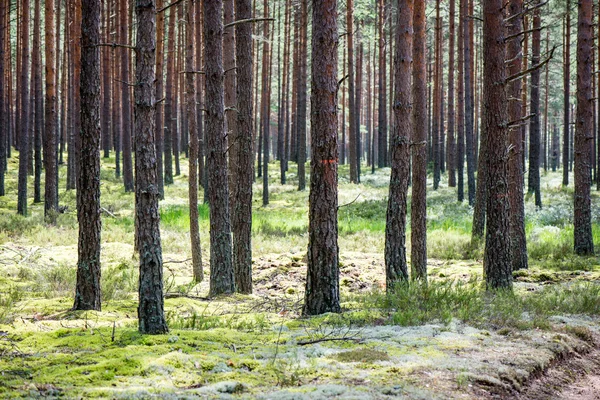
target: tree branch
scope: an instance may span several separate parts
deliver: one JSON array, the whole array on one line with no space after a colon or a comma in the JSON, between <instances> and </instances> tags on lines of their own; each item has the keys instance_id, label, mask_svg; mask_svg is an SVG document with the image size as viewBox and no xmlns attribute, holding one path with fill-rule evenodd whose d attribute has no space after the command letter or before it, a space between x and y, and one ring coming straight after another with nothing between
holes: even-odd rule
<instances>
[{"instance_id":1,"label":"tree branch","mask_svg":"<svg viewBox=\"0 0 600 400\"><path fill-rule=\"evenodd\" d=\"M503 21L506 23L512 21L512 20L530 12L547 4L548 2L549 1L545 1L543 2L538 4L532 7L525 9L521 12L508 17Z\"/></svg>"},{"instance_id":2,"label":"tree branch","mask_svg":"<svg viewBox=\"0 0 600 400\"><path fill-rule=\"evenodd\" d=\"M545 65L552 59L556 46L552 48L552 49L549 56L543 61L529 68L511 76L507 78L504 82L506 84L511 82L531 73L532 72L538 69L539 69Z\"/></svg>"},{"instance_id":3,"label":"tree branch","mask_svg":"<svg viewBox=\"0 0 600 400\"><path fill-rule=\"evenodd\" d=\"M226 29L233 26L244 23L250 23L266 21L273 21L276 19L272 18L249 18L251 19L246 19L234 21L230 23L224 25L224 29Z\"/></svg>"},{"instance_id":4,"label":"tree branch","mask_svg":"<svg viewBox=\"0 0 600 400\"><path fill-rule=\"evenodd\" d=\"M177 0L157 11L157 13L159 13L163 12L172 7L182 2L184 0Z\"/></svg>"},{"instance_id":5,"label":"tree branch","mask_svg":"<svg viewBox=\"0 0 600 400\"><path fill-rule=\"evenodd\" d=\"M136 50L136 47L131 45L114 43L99 43L99 44L88 46L91 47L107 47L118 48L116 47L123 48L127 48L132 50Z\"/></svg>"},{"instance_id":6,"label":"tree branch","mask_svg":"<svg viewBox=\"0 0 600 400\"><path fill-rule=\"evenodd\" d=\"M534 32L543 30L543 29L547 27L541 27L537 28L534 28L523 31L513 34L506 36L504 39L505 42L509 41L509 40L519 36Z\"/></svg>"}]
</instances>

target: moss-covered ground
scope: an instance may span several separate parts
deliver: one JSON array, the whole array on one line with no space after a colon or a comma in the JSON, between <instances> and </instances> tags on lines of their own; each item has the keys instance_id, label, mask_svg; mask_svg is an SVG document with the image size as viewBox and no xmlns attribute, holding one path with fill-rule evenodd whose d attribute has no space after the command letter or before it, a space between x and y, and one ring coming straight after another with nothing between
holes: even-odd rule
<instances>
[{"instance_id":1,"label":"moss-covered ground","mask_svg":"<svg viewBox=\"0 0 600 400\"><path fill-rule=\"evenodd\" d=\"M347 167L341 166L339 201L340 286L344 313L304 319L299 316L304 290L308 191L297 192L295 169L291 163L287 185L278 184L278 164L270 164L270 205L261 206L261 184L255 185L253 208L254 294L207 299L208 282L193 283L189 248L186 161L182 161L182 173L167 189L161 205L161 230L165 268L165 305L170 332L162 336L142 336L136 331L137 261L133 251L133 198L114 175L114 158L102 162L102 270L103 312L71 312L77 255L77 222L74 191L60 190L60 203L67 207L54 226L43 223L43 204L31 204L29 217L16 216L16 183L17 157L10 159L6 196L0 198L0 398L152 398L229 398L310 399L333 398L480 398L517 392L543 369L570 354L584 354L592 349L600 328L600 263L597 257L581 258L572 254L572 188L562 188L560 173L545 173L542 178L543 209L536 209L529 198L525 207L530 269L515 272L515 293L486 293L482 286L482 244L470 243L472 208L456 201L455 190L442 181L440 190L428 192L429 286L397 287L392 295L385 295L383 249L389 168L363 175L360 186L347 183ZM199 206L204 268L208 275L208 206ZM600 206L595 192L592 199L595 243L600 245ZM64 183L65 166L59 173Z\"/></svg>"}]
</instances>

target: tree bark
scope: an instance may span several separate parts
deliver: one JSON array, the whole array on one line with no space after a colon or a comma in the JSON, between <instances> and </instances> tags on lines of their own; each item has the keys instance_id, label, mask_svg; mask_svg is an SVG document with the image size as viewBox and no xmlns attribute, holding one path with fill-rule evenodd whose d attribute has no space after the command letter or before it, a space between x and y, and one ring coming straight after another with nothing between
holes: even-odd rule
<instances>
[{"instance_id":1,"label":"tree bark","mask_svg":"<svg viewBox=\"0 0 600 400\"><path fill-rule=\"evenodd\" d=\"M19 149L18 197L17 208L17 213L27 217L27 205L28 157L30 144L29 135L30 122L29 117L29 76L28 72L29 60L29 0L23 0L20 5L22 16L21 20L20 51L20 81L18 85L20 97L19 108L20 113L18 126L20 126L18 149Z\"/></svg>"},{"instance_id":2,"label":"tree bark","mask_svg":"<svg viewBox=\"0 0 600 400\"><path fill-rule=\"evenodd\" d=\"M569 170L570 148L570 114L571 110L570 101L570 35L571 28L570 1L572 0L566 0L566 15L564 56L563 86L564 90L564 109L563 142L563 178L562 182L563 186L568 186L569 182Z\"/></svg>"},{"instance_id":3,"label":"tree bark","mask_svg":"<svg viewBox=\"0 0 600 400\"><path fill-rule=\"evenodd\" d=\"M162 248L160 235L159 196L156 169L157 160L154 140L156 103L155 94L156 34L156 9L155 0L136 0L135 9L137 24L135 78L136 84L134 92L135 105L134 111L136 151L135 170L135 190L136 212L139 258L139 284L138 329L142 334L160 334L168 332L164 313Z\"/></svg>"},{"instance_id":4,"label":"tree bark","mask_svg":"<svg viewBox=\"0 0 600 400\"><path fill-rule=\"evenodd\" d=\"M397 284L408 280L408 271L406 257L406 220L410 157L410 139L413 128L411 121L412 106L411 85L412 52L413 40L413 0L399 0L397 7L396 41L394 63L394 104L393 108L395 120L391 138L391 159L392 163L386 221L385 257L386 265L386 290L391 294ZM421 277L426 281L426 275Z\"/></svg>"},{"instance_id":5,"label":"tree bark","mask_svg":"<svg viewBox=\"0 0 600 400\"><path fill-rule=\"evenodd\" d=\"M541 140L540 95L539 87L540 81L540 68L535 68L531 74L530 99L530 114L533 115L530 121L529 138L529 159L528 182L528 192L535 195L535 205L541 209L542 205L540 187L540 138ZM532 46L532 53L531 66L537 65L540 60L541 38L541 20L540 9L539 7L534 10L533 19ZM535 5L539 4L540 0L536 0Z\"/></svg>"},{"instance_id":6,"label":"tree bark","mask_svg":"<svg viewBox=\"0 0 600 400\"><path fill-rule=\"evenodd\" d=\"M507 106L508 102L505 83L506 77L506 48L504 42L505 32L503 6L503 0L487 0L483 5L484 22L483 29L483 101L484 113L482 123L482 129L488 135L487 144L487 176L488 182L486 240L484 258L484 272L487 289L512 288L511 247L510 239L508 185L508 165L506 161L509 151L508 110Z\"/></svg>"},{"instance_id":7,"label":"tree bark","mask_svg":"<svg viewBox=\"0 0 600 400\"><path fill-rule=\"evenodd\" d=\"M2 83L0 83L0 196L5 196L5 175L7 168L7 147L11 147L9 142L10 134L9 118L8 117L10 108L5 82L7 76L6 59L6 36L6 32L8 31L7 16L9 13L9 4L5 1L0 1L0 79L2 79ZM7 69L11 69L10 61Z\"/></svg>"},{"instance_id":8,"label":"tree bark","mask_svg":"<svg viewBox=\"0 0 600 400\"><path fill-rule=\"evenodd\" d=\"M456 162L455 115L455 105L454 101L455 93L454 89L455 71L455 6L456 0L449 0L449 44L448 53L449 57L448 66L448 82L447 131L446 160L448 175L448 187L456 187Z\"/></svg>"},{"instance_id":9,"label":"tree bark","mask_svg":"<svg viewBox=\"0 0 600 400\"><path fill-rule=\"evenodd\" d=\"M592 73L592 49L593 45L592 20L592 0L579 0L578 5L577 58L577 109L574 160L575 164L574 169L575 190L574 195L574 250L577 255L594 255L594 250L591 219L591 148L590 144L593 139L593 121L592 108L593 94L591 89Z\"/></svg>"},{"instance_id":10,"label":"tree bark","mask_svg":"<svg viewBox=\"0 0 600 400\"><path fill-rule=\"evenodd\" d=\"M265 206L269 204L269 178L268 174L270 134L270 64L269 21L263 22L263 35L266 40L263 44L262 70L261 99L261 123L263 160L262 167L263 188L262 197L262 205ZM269 10L268 5L268 0L264 0L263 7L264 18L268 17Z\"/></svg>"},{"instance_id":11,"label":"tree bark","mask_svg":"<svg viewBox=\"0 0 600 400\"><path fill-rule=\"evenodd\" d=\"M348 139L349 151L350 183L358 183L357 158L357 138L356 115L358 110L356 108L354 63L353 18L353 0L347 0L346 5L346 32L347 40L348 62L348 93L349 135Z\"/></svg>"},{"instance_id":12,"label":"tree bark","mask_svg":"<svg viewBox=\"0 0 600 400\"><path fill-rule=\"evenodd\" d=\"M32 58L32 74L33 83L31 88L33 105L32 110L32 132L34 140L34 203L41 203L41 183L42 157L41 153L42 149L43 102L42 79L40 31L41 17L41 11L40 0L35 0L34 7L34 24Z\"/></svg>"},{"instance_id":13,"label":"tree bark","mask_svg":"<svg viewBox=\"0 0 600 400\"><path fill-rule=\"evenodd\" d=\"M208 184L210 211L210 285L209 296L214 296L225 293L232 293L235 287L232 261L231 230L229 208L229 194L227 168L226 145L224 134L224 95L223 82L224 78L222 48L223 31L222 12L222 0L203 0L204 10L205 63L206 85L206 123Z\"/></svg>"},{"instance_id":14,"label":"tree bark","mask_svg":"<svg viewBox=\"0 0 600 400\"><path fill-rule=\"evenodd\" d=\"M130 49L122 47L120 60L121 62L120 68L121 74L121 105L122 119L121 132L123 164L123 179L126 192L133 192L134 188L133 178L132 157L131 126L131 107L130 109L131 100L129 84L130 80ZM128 6L129 0L121 0L120 7L120 21L119 25L120 37L122 43L128 43Z\"/></svg>"},{"instance_id":15,"label":"tree bark","mask_svg":"<svg viewBox=\"0 0 600 400\"><path fill-rule=\"evenodd\" d=\"M426 6L424 0L415 0L414 5L413 25L414 31L413 52L412 99L413 103L411 148L412 156L412 190L411 213L411 278L426 280L427 276L427 251L426 238L427 234L426 209L427 202L426 198L427 172L427 92L426 69L426 19L425 10Z\"/></svg>"},{"instance_id":16,"label":"tree bark","mask_svg":"<svg viewBox=\"0 0 600 400\"><path fill-rule=\"evenodd\" d=\"M305 296L302 315L314 315L330 312L340 312L339 279L339 260L337 210L338 206L337 197L338 164L337 129L338 128L337 103L338 80L337 73L338 57L337 52L339 40L337 29L337 0L325 0L313 3L312 51L311 118L311 140L312 148L309 205L309 239L307 259L307 275Z\"/></svg>"},{"instance_id":17,"label":"tree bark","mask_svg":"<svg viewBox=\"0 0 600 400\"><path fill-rule=\"evenodd\" d=\"M464 54L464 80L465 126L466 153L467 165L467 173L468 193L469 205L473 206L475 199L475 164L473 138L473 116L474 118L471 67L471 49L469 37L469 25L468 4L467 0L461 0L463 3L463 10L462 14L463 22L463 38L464 44L463 48Z\"/></svg>"},{"instance_id":18,"label":"tree bark","mask_svg":"<svg viewBox=\"0 0 600 400\"><path fill-rule=\"evenodd\" d=\"M74 310L101 310L101 294L100 281L101 273L100 262L101 240L100 191L100 141L101 137L100 120L100 49L98 45L100 41L100 28L101 0L86 0L81 2L81 76L80 85L81 113L81 130L79 144L79 151L77 195L77 211L79 226L77 276Z\"/></svg>"},{"instance_id":19,"label":"tree bark","mask_svg":"<svg viewBox=\"0 0 600 400\"><path fill-rule=\"evenodd\" d=\"M463 0L458 0L459 6L458 49L457 69L458 73L457 80L457 146L456 150L457 182L457 198L460 203L464 200L464 172L465 150L465 115L464 92L464 33Z\"/></svg>"},{"instance_id":20,"label":"tree bark","mask_svg":"<svg viewBox=\"0 0 600 400\"><path fill-rule=\"evenodd\" d=\"M520 127L509 127L510 152L509 157L509 183L510 209L510 231L512 254L512 269L515 270L528 268L527 248L525 229L523 182L524 167L522 160L523 145ZM508 73L511 76L522 71L522 58L521 39L518 35L509 40L507 45ZM521 95L521 80L516 80L508 84L509 116L510 121L517 121L522 118L520 101ZM523 30L523 17L519 15L523 12L523 0L511 0L508 10L508 15L513 18L507 25L507 35L516 35Z\"/></svg>"},{"instance_id":21,"label":"tree bark","mask_svg":"<svg viewBox=\"0 0 600 400\"><path fill-rule=\"evenodd\" d=\"M297 114L297 149L298 153L297 157L298 165L298 190L305 190L306 186L306 175L305 171L306 157L306 134L307 82L307 72L308 40L307 36L308 28L308 0L301 0L301 11L300 42L299 54L300 62L298 73L298 96L297 105L298 109Z\"/></svg>"},{"instance_id":22,"label":"tree bark","mask_svg":"<svg viewBox=\"0 0 600 400\"><path fill-rule=\"evenodd\" d=\"M433 153L433 189L438 190L440 179L440 162L441 158L440 149L441 127L440 128L441 104L441 86L440 82L441 62L440 58L441 54L440 49L441 31L440 0L436 0L435 10L436 14L435 23L435 35L434 44L435 52L433 98L433 105L432 137Z\"/></svg>"},{"instance_id":23,"label":"tree bark","mask_svg":"<svg viewBox=\"0 0 600 400\"><path fill-rule=\"evenodd\" d=\"M155 108L155 142L157 166L157 182L159 193L159 198L164 200L164 178L163 155L164 140L163 139L165 121L164 118L164 101L160 101ZM156 22L156 33L157 37L156 54L156 93L155 97L157 101L163 99L164 95L164 43L165 21L164 12L157 13ZM156 9L162 9L164 2L163 0L156 0Z\"/></svg>"},{"instance_id":24,"label":"tree bark","mask_svg":"<svg viewBox=\"0 0 600 400\"><path fill-rule=\"evenodd\" d=\"M54 223L56 219L56 215L58 211L58 171L57 148L57 95L56 90L57 80L56 76L55 33L54 8L55 4L54 0L45 0L45 56L46 88L44 142L45 191L44 196L45 203L44 207L45 217L48 222Z\"/></svg>"},{"instance_id":25,"label":"tree bark","mask_svg":"<svg viewBox=\"0 0 600 400\"><path fill-rule=\"evenodd\" d=\"M174 119L176 115L176 108L175 95L173 88L175 77L175 47L176 37L175 33L176 11L173 7L169 11L167 47L167 68L165 92L164 117L164 133L163 137L164 149L164 181L165 185L173 184L173 137L174 133L172 129Z\"/></svg>"}]
</instances>

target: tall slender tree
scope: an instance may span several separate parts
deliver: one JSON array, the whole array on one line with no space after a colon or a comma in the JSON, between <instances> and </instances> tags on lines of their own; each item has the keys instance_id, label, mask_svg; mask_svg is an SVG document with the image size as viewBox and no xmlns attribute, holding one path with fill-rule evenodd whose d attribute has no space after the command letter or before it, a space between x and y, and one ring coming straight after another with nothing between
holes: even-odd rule
<instances>
[{"instance_id":1,"label":"tall slender tree","mask_svg":"<svg viewBox=\"0 0 600 400\"><path fill-rule=\"evenodd\" d=\"M356 115L358 111L355 106L356 98L355 88L354 59L354 45L353 4L353 0L347 0L346 5L346 32L347 40L348 62L348 94L349 132L348 139L349 151L350 183L358 183L357 156L357 140Z\"/></svg>"},{"instance_id":2,"label":"tall slender tree","mask_svg":"<svg viewBox=\"0 0 600 400\"><path fill-rule=\"evenodd\" d=\"M483 5L483 104L484 110L482 128L488 135L487 146L487 172L488 182L486 238L484 257L484 270L487 289L512 288L512 279L508 190L508 166L505 159L509 151L508 112L508 100L506 90L506 48L504 44L505 30L503 10L504 5L502 0L487 0Z\"/></svg>"},{"instance_id":3,"label":"tall slender tree","mask_svg":"<svg viewBox=\"0 0 600 400\"><path fill-rule=\"evenodd\" d=\"M298 69L298 78L297 89L298 93L297 100L297 138L298 184L298 190L304 190L306 186L305 168L306 160L306 129L307 89L307 73L308 41L308 0L301 0L300 13L301 17L300 34L300 40L299 55L300 61Z\"/></svg>"},{"instance_id":4,"label":"tall slender tree","mask_svg":"<svg viewBox=\"0 0 600 400\"><path fill-rule=\"evenodd\" d=\"M457 180L457 198L460 203L464 200L464 171L465 149L465 115L464 92L464 35L463 0L458 0L459 8L459 23L457 39L458 43L457 48L458 52L457 63L457 124L457 143L456 154Z\"/></svg>"},{"instance_id":5,"label":"tall slender tree","mask_svg":"<svg viewBox=\"0 0 600 400\"><path fill-rule=\"evenodd\" d=\"M338 154L337 137L338 122L337 109L338 79L337 75L338 57L337 0L322 0L313 4L312 51L311 118L311 142L312 148L309 205L309 238L307 260L308 265L304 303L302 311L303 315L315 315L327 312L340 312L339 283L339 261L337 209Z\"/></svg>"},{"instance_id":6,"label":"tall slender tree","mask_svg":"<svg viewBox=\"0 0 600 400\"><path fill-rule=\"evenodd\" d=\"M79 226L77 276L75 299L73 310L101 310L100 268L101 234L100 199L100 141L101 137L100 116L100 49L98 45L100 41L100 30L101 0L86 0L81 2L81 76L80 85L81 111L81 130L79 142L79 157L77 193L77 211Z\"/></svg>"},{"instance_id":7,"label":"tall slender tree","mask_svg":"<svg viewBox=\"0 0 600 400\"><path fill-rule=\"evenodd\" d=\"M592 21L593 4L591 0L579 0L578 5L577 56L577 108L574 161L574 183L575 187L574 200L574 249L576 254L583 255L594 255L594 250L591 219L591 198L590 194L591 180L591 145L593 138L593 116L592 109L593 95L591 86L592 76L592 49L594 43Z\"/></svg>"},{"instance_id":8,"label":"tall slender tree","mask_svg":"<svg viewBox=\"0 0 600 400\"><path fill-rule=\"evenodd\" d=\"M8 29L7 18L7 14L9 14L9 4L5 1L0 1L0 79L2 79L2 83L0 83L0 196L5 196L5 175L7 167L7 147L10 147L9 136L10 138L8 113L9 108L8 99L5 82L7 66L6 53L6 33ZM8 69L10 70L10 63L8 63Z\"/></svg>"},{"instance_id":9,"label":"tall slender tree","mask_svg":"<svg viewBox=\"0 0 600 400\"><path fill-rule=\"evenodd\" d=\"M511 126L509 134L510 149L509 158L509 178L510 214L510 232L512 256L512 270L528 268L527 247L525 232L524 198L523 189L523 144L521 136L521 130L519 126ZM512 76L521 72L522 66L522 59L521 38L519 34L523 29L523 0L511 0L508 10L509 14L507 26L507 35L513 37L508 41L507 52L507 73ZM514 80L508 84L509 116L510 121L519 121L521 117L521 80Z\"/></svg>"},{"instance_id":10,"label":"tall slender tree","mask_svg":"<svg viewBox=\"0 0 600 400\"><path fill-rule=\"evenodd\" d=\"M427 253L426 238L427 234L426 209L427 201L426 197L427 155L427 93L426 70L426 29L425 0L414 0L413 28L414 32L413 48L412 93L413 106L412 111L412 135L411 139L412 165L411 236L411 278L425 280L427 276Z\"/></svg>"},{"instance_id":11,"label":"tall slender tree","mask_svg":"<svg viewBox=\"0 0 600 400\"><path fill-rule=\"evenodd\" d=\"M30 124L29 99L29 76L28 72L30 51L29 50L29 0L23 0L20 4L21 16L20 33L20 81L18 85L20 98L19 107L19 115L18 126L20 126L18 146L19 150L18 196L17 209L17 213L27 217L27 206L28 156L30 148L29 131Z\"/></svg>"},{"instance_id":12,"label":"tall slender tree","mask_svg":"<svg viewBox=\"0 0 600 400\"><path fill-rule=\"evenodd\" d=\"M471 68L471 51L469 29L469 24L470 16L468 12L468 0L460 0L462 4L463 33L463 39L464 43L463 48L464 56L463 60L464 78L464 95L465 111L464 115L465 121L464 125L465 129L466 152L467 166L467 172L468 194L469 205L473 205L475 201L475 164L473 138L473 119L474 115Z\"/></svg>"},{"instance_id":13,"label":"tall slender tree","mask_svg":"<svg viewBox=\"0 0 600 400\"><path fill-rule=\"evenodd\" d=\"M227 170L226 145L224 134L224 96L223 81L224 77L222 45L223 35L223 26L222 15L223 7L222 0L204 0L205 71L206 77L206 122L208 185L210 212L210 286L209 295L213 296L234 291L234 277L232 261L231 234L231 229L229 209L229 194Z\"/></svg>"},{"instance_id":14,"label":"tall slender tree","mask_svg":"<svg viewBox=\"0 0 600 400\"><path fill-rule=\"evenodd\" d=\"M535 195L535 206L542 207L540 187L540 158L541 136L540 99L540 92L539 88L540 82L540 68L535 68L531 73L530 100L530 112L532 115L530 122L529 137L529 158L528 181L528 192ZM540 61L541 37L541 21L540 0L536 0L533 6L537 6L533 12L532 43L532 51L531 64L534 68Z\"/></svg>"},{"instance_id":15,"label":"tall slender tree","mask_svg":"<svg viewBox=\"0 0 600 400\"><path fill-rule=\"evenodd\" d=\"M45 0L45 59L46 63L45 67L46 77L45 83L46 87L45 104L44 150L45 183L44 202L45 217L47 221L54 222L58 211L58 171L57 148L57 105L55 48L55 29L54 18L55 0Z\"/></svg>"},{"instance_id":16,"label":"tall slender tree","mask_svg":"<svg viewBox=\"0 0 600 400\"><path fill-rule=\"evenodd\" d=\"M190 233L192 260L193 278L197 283L203 280L203 272L200 239L198 204L198 147L199 143L198 138L197 118L196 109L196 88L194 68L194 49L200 49L200 44L195 44L194 28L196 25L194 19L194 0L188 0L186 7L186 58L185 66L186 88L186 109L189 133L189 178L188 178L190 218Z\"/></svg>"},{"instance_id":17,"label":"tall slender tree","mask_svg":"<svg viewBox=\"0 0 600 400\"><path fill-rule=\"evenodd\" d=\"M389 292L400 282L408 280L408 272L405 247L406 233L407 194L409 178L410 154L410 139L413 128L411 123L412 109L411 81L413 34L413 0L399 0L397 7L396 41L394 63L394 80L395 84L393 108L395 121L391 137L391 157L392 165L386 221L385 257L386 265L386 288Z\"/></svg>"},{"instance_id":18,"label":"tall slender tree","mask_svg":"<svg viewBox=\"0 0 600 400\"><path fill-rule=\"evenodd\" d=\"M123 164L123 178L125 191L129 192L133 192L134 188L132 158L131 124L131 110L130 106L131 102L130 81L130 49L126 48L122 48L120 57L121 89L121 108L122 116L121 133ZM119 30L120 40L124 43L128 43L128 20L129 0L121 0L119 14L120 19L119 26Z\"/></svg>"},{"instance_id":19,"label":"tall slender tree","mask_svg":"<svg viewBox=\"0 0 600 400\"><path fill-rule=\"evenodd\" d=\"M175 99L176 95L173 89L175 79L175 54L176 32L175 34L176 11L173 6L169 11L167 49L167 64L165 92L164 117L164 133L163 137L164 149L164 181L165 185L173 184L173 135L176 134L173 130L173 120L176 116L176 104Z\"/></svg>"},{"instance_id":20,"label":"tall slender tree","mask_svg":"<svg viewBox=\"0 0 600 400\"><path fill-rule=\"evenodd\" d=\"M135 104L134 111L136 151L135 170L135 190L136 212L139 258L139 285L138 328L141 333L160 334L168 332L164 311L163 286L163 270L162 251L160 235L159 196L156 171L156 149L154 141L156 100L155 95L156 31L156 9L155 0L136 0L135 9L137 23L135 76L136 84L134 94Z\"/></svg>"},{"instance_id":21,"label":"tall slender tree","mask_svg":"<svg viewBox=\"0 0 600 400\"><path fill-rule=\"evenodd\" d=\"M570 140L570 135L569 133L571 129L570 118L571 107L570 104L570 62L571 21L570 8L571 0L566 0L565 10L566 18L564 38L563 69L563 81L564 99L563 118L564 122L563 127L563 177L562 184L568 187L569 181Z\"/></svg>"},{"instance_id":22,"label":"tall slender tree","mask_svg":"<svg viewBox=\"0 0 600 400\"><path fill-rule=\"evenodd\" d=\"M454 88L455 74L455 6L456 0L449 0L449 42L448 53L449 57L448 64L448 78L447 121L447 146L446 159L448 174L448 187L456 187L456 163L455 116L455 104L454 100L455 94Z\"/></svg>"}]
</instances>

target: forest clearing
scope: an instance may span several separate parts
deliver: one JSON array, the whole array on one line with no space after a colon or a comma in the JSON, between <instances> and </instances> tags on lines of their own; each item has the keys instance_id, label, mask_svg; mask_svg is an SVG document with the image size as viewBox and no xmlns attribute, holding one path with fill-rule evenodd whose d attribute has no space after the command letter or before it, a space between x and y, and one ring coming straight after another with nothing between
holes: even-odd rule
<instances>
[{"instance_id":1,"label":"forest clearing","mask_svg":"<svg viewBox=\"0 0 600 400\"><path fill-rule=\"evenodd\" d=\"M0 306L1 397L192 398L196 396L282 399L357 398L387 398L394 395L419 399L512 397L538 379L545 370L567 360L584 359L574 370L599 371L597 342L600 331L600 264L596 257L586 258L572 255L571 190L561 188L561 175L550 172L541 178L546 207L537 211L531 201L526 204L530 269L515 272L514 292L488 297L482 284L482 245L472 247L470 237L472 211L467 204L456 203L449 187L429 192L428 247L429 287L402 288L391 300L385 297L383 242L388 168L364 176L363 183L357 186L340 179L340 204L350 204L340 208L340 281L342 313L300 319L306 269L307 192L297 192L293 167L287 185L278 184L275 172L270 177L272 200L265 208L256 200L253 207L253 294L208 299L208 281L193 283L188 236L187 186L185 173L167 188L161 206L161 230L165 268L165 312L170 331L167 335L145 336L138 333L136 317L138 270L134 254L132 194L124 192L109 160L103 163L102 205L103 211L102 264L103 311L71 311L77 253L77 232L73 192L62 192L60 200L67 208L53 227L43 224L43 205L34 205L28 219L14 214L15 195L1 199ZM570 375L525 398L547 398L578 377ZM201 232L208 232L207 207L199 206ZM208 259L208 234L201 235L204 261ZM8 175L7 185L14 188L17 180ZM600 208L593 206L594 221L600 217ZM594 224L594 236L600 235L600 226ZM255 197L260 198L260 185L255 186Z\"/></svg>"},{"instance_id":2,"label":"forest clearing","mask_svg":"<svg viewBox=\"0 0 600 400\"><path fill-rule=\"evenodd\" d=\"M600 261L597 250L600 237L600 0L0 0L0 398L335 399L600 399Z\"/></svg>"}]
</instances>

